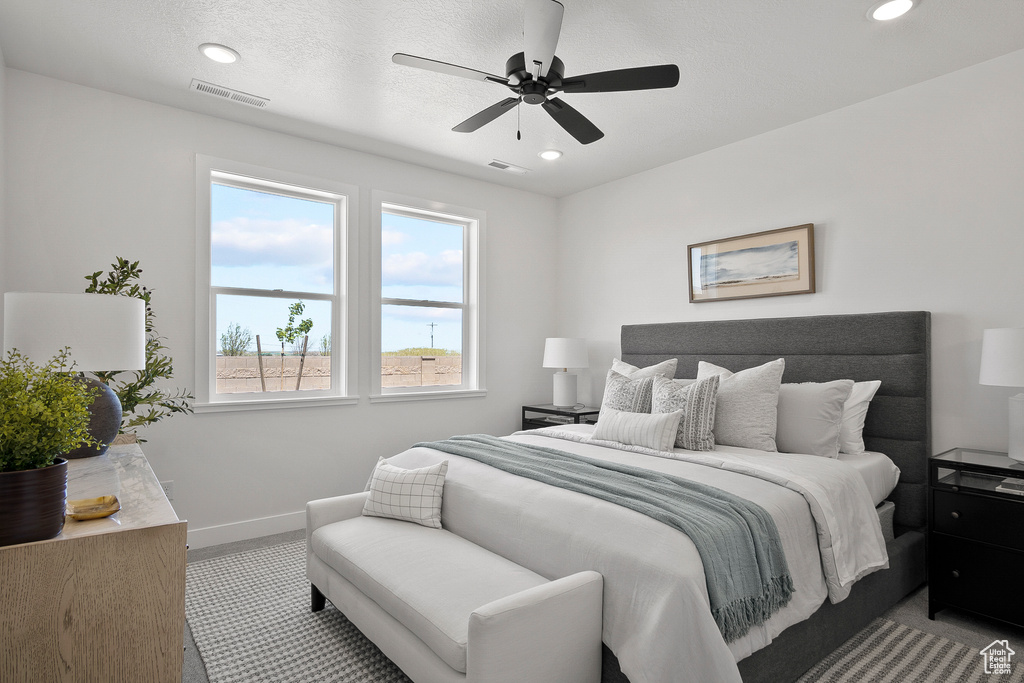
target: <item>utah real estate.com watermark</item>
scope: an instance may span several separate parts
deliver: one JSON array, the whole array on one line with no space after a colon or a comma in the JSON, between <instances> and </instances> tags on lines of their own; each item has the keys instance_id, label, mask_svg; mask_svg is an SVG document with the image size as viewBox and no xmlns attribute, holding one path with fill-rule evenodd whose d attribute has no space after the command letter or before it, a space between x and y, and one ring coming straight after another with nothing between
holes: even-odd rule
<instances>
[{"instance_id":1,"label":"utah real estate.com watermark","mask_svg":"<svg viewBox=\"0 0 1024 683\"><path fill-rule=\"evenodd\" d=\"M996 640L981 650L980 653L984 660L984 674L1010 674L1012 668L1011 659L1015 652L1011 649L1007 640Z\"/></svg>"}]
</instances>

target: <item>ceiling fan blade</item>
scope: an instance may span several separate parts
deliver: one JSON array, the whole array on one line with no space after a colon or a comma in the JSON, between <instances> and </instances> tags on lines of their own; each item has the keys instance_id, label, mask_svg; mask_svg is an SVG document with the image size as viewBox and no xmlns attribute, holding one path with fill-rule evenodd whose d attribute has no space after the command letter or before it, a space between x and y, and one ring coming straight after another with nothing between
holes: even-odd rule
<instances>
[{"instance_id":1,"label":"ceiling fan blade","mask_svg":"<svg viewBox=\"0 0 1024 683\"><path fill-rule=\"evenodd\" d=\"M524 17L525 60L526 68L535 78L546 77L552 63L560 32L564 8L561 3L554 0L527 0Z\"/></svg>"},{"instance_id":2,"label":"ceiling fan blade","mask_svg":"<svg viewBox=\"0 0 1024 683\"><path fill-rule=\"evenodd\" d=\"M675 87L680 79L678 65L665 65L641 67L593 73L563 79L560 89L565 92L600 92L629 91Z\"/></svg>"},{"instance_id":3,"label":"ceiling fan blade","mask_svg":"<svg viewBox=\"0 0 1024 683\"><path fill-rule=\"evenodd\" d=\"M586 145L601 139L605 135L594 124L576 110L558 98L554 98L544 102L542 106L550 114L553 119L580 143Z\"/></svg>"},{"instance_id":4,"label":"ceiling fan blade","mask_svg":"<svg viewBox=\"0 0 1024 683\"><path fill-rule=\"evenodd\" d=\"M511 97L501 101L475 114L452 129L455 132L460 132L467 133L475 131L515 107L519 103L519 98L515 97Z\"/></svg>"},{"instance_id":5,"label":"ceiling fan blade","mask_svg":"<svg viewBox=\"0 0 1024 683\"><path fill-rule=\"evenodd\" d=\"M401 53L395 53L392 58L393 63L436 72L448 75L482 81L489 81L508 86L508 79L468 68L443 62Z\"/></svg>"}]
</instances>

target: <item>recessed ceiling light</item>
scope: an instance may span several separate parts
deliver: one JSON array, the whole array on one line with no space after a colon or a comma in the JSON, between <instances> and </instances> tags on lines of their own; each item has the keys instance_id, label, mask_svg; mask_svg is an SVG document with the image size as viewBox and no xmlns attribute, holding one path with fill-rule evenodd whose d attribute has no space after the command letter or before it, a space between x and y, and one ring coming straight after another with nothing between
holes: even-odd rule
<instances>
[{"instance_id":1,"label":"recessed ceiling light","mask_svg":"<svg viewBox=\"0 0 1024 683\"><path fill-rule=\"evenodd\" d=\"M550 149L540 152L539 155L540 157L546 160L555 160L561 157L563 154L560 150Z\"/></svg>"},{"instance_id":2,"label":"recessed ceiling light","mask_svg":"<svg viewBox=\"0 0 1024 683\"><path fill-rule=\"evenodd\" d=\"M909 11L914 5L914 0L885 0L872 6L868 13L868 18L878 21L888 21L900 17Z\"/></svg>"},{"instance_id":3,"label":"recessed ceiling light","mask_svg":"<svg viewBox=\"0 0 1024 683\"><path fill-rule=\"evenodd\" d=\"M200 52L210 59L219 63L227 64L232 63L240 59L239 53L232 49L223 45L212 43L206 43L199 46Z\"/></svg>"}]
</instances>

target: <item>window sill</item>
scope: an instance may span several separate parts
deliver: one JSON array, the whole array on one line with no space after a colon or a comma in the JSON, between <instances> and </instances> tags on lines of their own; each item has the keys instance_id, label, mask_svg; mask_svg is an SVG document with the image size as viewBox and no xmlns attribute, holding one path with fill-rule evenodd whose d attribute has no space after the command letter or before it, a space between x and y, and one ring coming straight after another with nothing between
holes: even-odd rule
<instances>
[{"instance_id":1,"label":"window sill","mask_svg":"<svg viewBox=\"0 0 1024 683\"><path fill-rule=\"evenodd\" d=\"M458 390L456 391L432 391L401 393L394 393L371 395L369 399L371 403L380 403L414 401L448 399L477 398L486 396L486 390Z\"/></svg>"},{"instance_id":2,"label":"window sill","mask_svg":"<svg viewBox=\"0 0 1024 683\"><path fill-rule=\"evenodd\" d=\"M285 409L340 405L353 405L359 402L358 397L346 396L321 396L313 397L282 399L240 400L209 403L193 403L193 409L195 413L235 412L240 411Z\"/></svg>"}]
</instances>

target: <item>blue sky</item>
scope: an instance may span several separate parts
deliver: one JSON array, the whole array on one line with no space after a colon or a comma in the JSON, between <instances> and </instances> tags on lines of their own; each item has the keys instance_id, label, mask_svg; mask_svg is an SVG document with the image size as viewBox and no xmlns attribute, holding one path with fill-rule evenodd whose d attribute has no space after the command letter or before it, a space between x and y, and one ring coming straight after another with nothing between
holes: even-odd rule
<instances>
[{"instance_id":1,"label":"blue sky","mask_svg":"<svg viewBox=\"0 0 1024 683\"><path fill-rule=\"evenodd\" d=\"M334 208L332 204L213 184L211 200L212 285L219 286L331 293L333 285L333 234ZM382 223L382 297L453 302L462 301L462 263L463 227L384 213ZM382 346L384 351L430 345L432 330L435 347L461 351L461 311L441 308L386 306L382 314ZM287 325L288 308L295 300L260 297L218 296L216 329L218 338L234 322L260 336L264 351L281 351L275 329ZM318 349L322 337L331 331L329 303L307 298L304 313L295 320L312 319L309 348Z\"/></svg>"}]
</instances>

